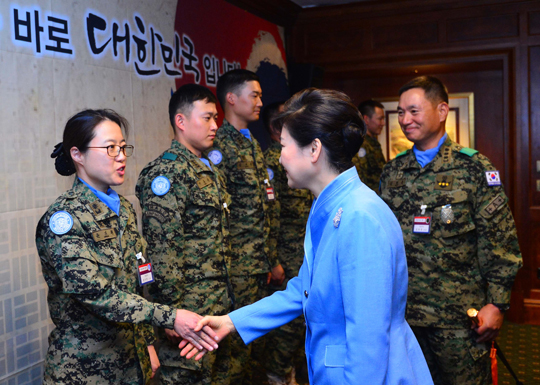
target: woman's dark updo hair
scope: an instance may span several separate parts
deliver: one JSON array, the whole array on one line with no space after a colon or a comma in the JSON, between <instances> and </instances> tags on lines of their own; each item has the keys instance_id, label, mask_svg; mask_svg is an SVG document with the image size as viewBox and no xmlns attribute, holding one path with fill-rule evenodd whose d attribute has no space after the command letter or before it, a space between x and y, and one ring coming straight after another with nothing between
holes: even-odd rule
<instances>
[{"instance_id":1,"label":"woman's dark updo hair","mask_svg":"<svg viewBox=\"0 0 540 385\"><path fill-rule=\"evenodd\" d=\"M56 145L54 151L51 155L51 158L56 158L55 163L55 168L60 175L67 176L71 175L76 172L76 169L70 153L72 147L78 148L81 153L86 152L89 144L95 136L94 129L101 123L106 120L112 121L120 126L127 136L128 130L128 123L126 119L111 109L102 109L94 110L88 109L78 113L70 118L66 124L63 135L63 142Z\"/></svg>"},{"instance_id":2,"label":"woman's dark updo hair","mask_svg":"<svg viewBox=\"0 0 540 385\"><path fill-rule=\"evenodd\" d=\"M333 90L309 88L297 93L285 103L284 112L277 117L275 123L286 128L291 136L300 147L306 147L318 138L326 152L330 166L340 173L352 167L352 158L359 151L366 133L366 126L359 111L346 94Z\"/></svg>"}]
</instances>

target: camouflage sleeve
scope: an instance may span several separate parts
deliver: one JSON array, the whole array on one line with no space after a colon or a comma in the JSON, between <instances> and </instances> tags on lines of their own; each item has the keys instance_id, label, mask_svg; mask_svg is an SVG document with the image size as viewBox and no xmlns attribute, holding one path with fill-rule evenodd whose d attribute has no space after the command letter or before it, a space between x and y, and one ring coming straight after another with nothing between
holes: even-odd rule
<instances>
[{"instance_id":1,"label":"camouflage sleeve","mask_svg":"<svg viewBox=\"0 0 540 385\"><path fill-rule=\"evenodd\" d=\"M508 205L508 200L502 185L496 186L488 186L485 172L495 170L487 158L478 154L480 167L477 171L477 185L474 217L477 233L477 249L479 266L484 279L488 282L487 295L488 303L501 304L509 304L511 289L518 270L522 264L516 229L511 211Z\"/></svg>"},{"instance_id":2,"label":"camouflage sleeve","mask_svg":"<svg viewBox=\"0 0 540 385\"><path fill-rule=\"evenodd\" d=\"M274 172L274 179L272 184L274 188L275 198L274 202L269 202L268 207L269 226L270 226L267 245L268 249L268 259L271 267L273 268L281 264L278 256L277 249L280 227L280 212L281 208L280 201L281 188L280 182L276 178L279 173L278 168L279 164L270 164L265 160L266 165L270 167Z\"/></svg>"},{"instance_id":3,"label":"camouflage sleeve","mask_svg":"<svg viewBox=\"0 0 540 385\"><path fill-rule=\"evenodd\" d=\"M176 314L170 307L152 303L138 295L121 290L113 282L117 269L123 268L122 257L116 253L107 254L95 251L88 241L81 224L75 216L72 230L68 233L63 235L56 235L51 232L47 225L42 225L40 235L46 245L48 257L62 284L62 292L70 296L81 303L91 311L112 322L138 324L147 323L162 327L173 327ZM45 216L44 223L48 223L49 218Z\"/></svg>"},{"instance_id":4,"label":"camouflage sleeve","mask_svg":"<svg viewBox=\"0 0 540 385\"><path fill-rule=\"evenodd\" d=\"M215 140L212 150L217 150L221 152L222 156L222 160L219 164L215 165L220 172L226 183L226 189L229 190L228 181L229 183L231 169L234 165L232 158L236 157L232 148L222 141Z\"/></svg>"},{"instance_id":5,"label":"camouflage sleeve","mask_svg":"<svg viewBox=\"0 0 540 385\"><path fill-rule=\"evenodd\" d=\"M143 325L142 333L145 339L147 345L153 345L156 341L156 339L153 326L148 324L144 324L146 325Z\"/></svg>"},{"instance_id":6,"label":"camouflage sleeve","mask_svg":"<svg viewBox=\"0 0 540 385\"><path fill-rule=\"evenodd\" d=\"M155 278L155 282L148 287L154 301L171 306L180 307L184 293L183 272L185 258L184 254L185 244L183 217L185 213L185 205L186 187L175 178L168 176L171 181L171 190L163 196L156 196L151 190L149 183L141 188L140 199L143 216L143 233L148 243L148 255L153 263Z\"/></svg>"},{"instance_id":7,"label":"camouflage sleeve","mask_svg":"<svg viewBox=\"0 0 540 385\"><path fill-rule=\"evenodd\" d=\"M379 192L379 196L382 196L382 193L384 189L386 186L386 180L388 176L390 168L390 162L388 162L383 168L383 169L380 180L378 192Z\"/></svg>"}]
</instances>

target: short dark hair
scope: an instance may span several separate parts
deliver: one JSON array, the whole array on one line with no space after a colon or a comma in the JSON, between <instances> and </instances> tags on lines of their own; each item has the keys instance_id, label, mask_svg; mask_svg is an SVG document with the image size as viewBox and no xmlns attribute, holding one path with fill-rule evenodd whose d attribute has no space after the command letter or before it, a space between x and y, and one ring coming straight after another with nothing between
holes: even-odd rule
<instances>
[{"instance_id":1,"label":"short dark hair","mask_svg":"<svg viewBox=\"0 0 540 385\"><path fill-rule=\"evenodd\" d=\"M237 69L227 72L218 78L216 93L220 104L224 111L226 104L226 97L227 93L231 92L237 95L240 93L240 89L243 88L244 84L251 81L256 81L260 84L260 79L254 72L244 69Z\"/></svg>"},{"instance_id":2,"label":"short dark hair","mask_svg":"<svg viewBox=\"0 0 540 385\"><path fill-rule=\"evenodd\" d=\"M326 152L331 167L341 173L353 166L351 159L358 151L363 142L366 131L366 126L362 117L357 108L346 94L333 90L309 88L297 93L285 103L285 110L278 118L283 125L287 129L291 136L300 147L306 147L318 138Z\"/></svg>"},{"instance_id":3,"label":"short dark hair","mask_svg":"<svg viewBox=\"0 0 540 385\"><path fill-rule=\"evenodd\" d=\"M286 103L283 101L278 101L265 106L262 110L261 116L264 126L268 133L272 134L273 131L281 132L281 127L275 118L279 115L279 108Z\"/></svg>"},{"instance_id":4,"label":"short dark hair","mask_svg":"<svg viewBox=\"0 0 540 385\"><path fill-rule=\"evenodd\" d=\"M124 132L127 136L129 128L128 121L122 116L116 112L110 109L88 109L80 112L71 117L66 124L63 134L63 140L61 147L57 145L51 157L56 158L55 167L59 174L67 176L73 174L76 170L70 152L71 148L75 147L82 153L86 152L89 144L95 136L95 128L104 121L108 120L117 124Z\"/></svg>"},{"instance_id":5,"label":"short dark hair","mask_svg":"<svg viewBox=\"0 0 540 385\"><path fill-rule=\"evenodd\" d=\"M384 110L384 106L379 102L371 99L361 102L358 106L358 108L362 116L367 116L371 118L375 112L375 108L380 108Z\"/></svg>"},{"instance_id":6,"label":"short dark hair","mask_svg":"<svg viewBox=\"0 0 540 385\"><path fill-rule=\"evenodd\" d=\"M169 104L169 116L170 122L174 132L175 126L175 116L179 113L186 115L190 114L193 108L193 103L200 100L206 100L207 103L212 103L217 104L216 96L206 87L196 84L185 84L176 90L171 97Z\"/></svg>"},{"instance_id":7,"label":"short dark hair","mask_svg":"<svg viewBox=\"0 0 540 385\"><path fill-rule=\"evenodd\" d=\"M405 92L411 89L418 88L423 89L425 93L425 97L433 104L437 104L441 102L449 102L448 92L445 86L438 78L431 76L421 76L413 79L400 88L399 93L399 97Z\"/></svg>"}]
</instances>

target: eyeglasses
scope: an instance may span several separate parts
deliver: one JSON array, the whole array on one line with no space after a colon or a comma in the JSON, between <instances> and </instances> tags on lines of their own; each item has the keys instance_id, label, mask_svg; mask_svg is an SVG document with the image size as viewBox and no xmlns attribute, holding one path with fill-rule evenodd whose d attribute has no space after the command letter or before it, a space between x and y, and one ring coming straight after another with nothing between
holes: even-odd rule
<instances>
[{"instance_id":1,"label":"eyeglasses","mask_svg":"<svg viewBox=\"0 0 540 385\"><path fill-rule=\"evenodd\" d=\"M120 153L122 151L126 157L130 157L133 153L134 147L133 145L126 145L122 146L116 145L108 145L110 146L96 147L86 147L89 148L106 148L108 156L113 157L117 157Z\"/></svg>"}]
</instances>

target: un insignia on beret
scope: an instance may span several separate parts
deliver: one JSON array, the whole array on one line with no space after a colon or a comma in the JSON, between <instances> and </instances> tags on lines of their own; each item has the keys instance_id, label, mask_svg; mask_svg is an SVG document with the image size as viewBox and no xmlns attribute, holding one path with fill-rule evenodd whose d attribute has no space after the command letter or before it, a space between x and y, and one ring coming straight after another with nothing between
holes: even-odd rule
<instances>
[{"instance_id":1,"label":"un insignia on beret","mask_svg":"<svg viewBox=\"0 0 540 385\"><path fill-rule=\"evenodd\" d=\"M152 181L151 188L155 195L160 196L162 196L166 194L169 190L171 185L170 182L167 177L163 176L158 176Z\"/></svg>"},{"instance_id":2,"label":"un insignia on beret","mask_svg":"<svg viewBox=\"0 0 540 385\"><path fill-rule=\"evenodd\" d=\"M67 233L72 227L74 222L72 216L68 212L64 211L58 211L52 215L49 221L49 226L52 232L57 235L61 235Z\"/></svg>"}]
</instances>

